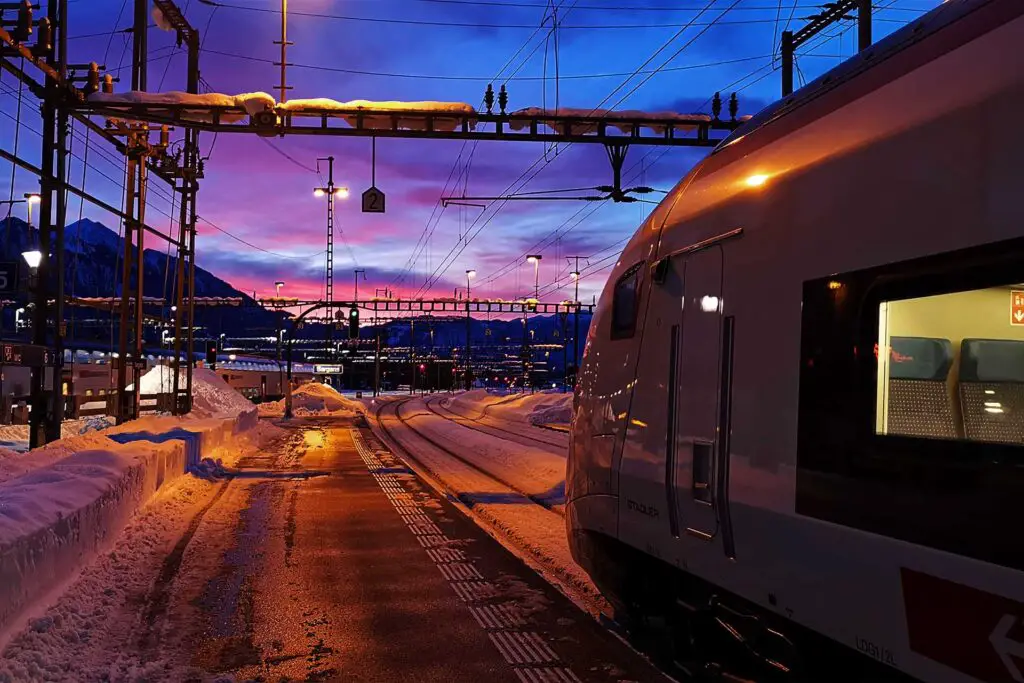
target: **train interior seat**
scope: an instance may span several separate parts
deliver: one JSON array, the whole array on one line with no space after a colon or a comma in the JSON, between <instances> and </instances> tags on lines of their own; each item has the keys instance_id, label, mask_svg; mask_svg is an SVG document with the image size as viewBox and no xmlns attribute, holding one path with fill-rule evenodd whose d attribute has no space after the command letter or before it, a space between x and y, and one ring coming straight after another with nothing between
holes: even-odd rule
<instances>
[{"instance_id":1,"label":"train interior seat","mask_svg":"<svg viewBox=\"0 0 1024 683\"><path fill-rule=\"evenodd\" d=\"M886 433L932 438L958 438L957 423L952 398L948 388L948 376L954 360L952 343L946 339L918 337L890 337L890 349L888 389L888 403L886 415Z\"/></svg>"},{"instance_id":2,"label":"train interior seat","mask_svg":"<svg viewBox=\"0 0 1024 683\"><path fill-rule=\"evenodd\" d=\"M1024 444L1024 341L993 339L964 339L961 343L959 377L959 398L964 421L965 436L971 440L1005 443Z\"/></svg>"}]
</instances>

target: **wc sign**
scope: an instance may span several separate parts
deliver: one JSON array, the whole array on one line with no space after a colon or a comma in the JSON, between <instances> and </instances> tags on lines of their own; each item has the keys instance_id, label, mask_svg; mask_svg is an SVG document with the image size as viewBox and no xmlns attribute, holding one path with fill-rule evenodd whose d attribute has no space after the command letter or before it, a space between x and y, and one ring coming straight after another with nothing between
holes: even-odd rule
<instances>
[{"instance_id":1,"label":"wc sign","mask_svg":"<svg viewBox=\"0 0 1024 683\"><path fill-rule=\"evenodd\" d=\"M1010 295L1010 322L1011 326L1024 326L1024 291L1018 290L1011 290Z\"/></svg>"}]
</instances>

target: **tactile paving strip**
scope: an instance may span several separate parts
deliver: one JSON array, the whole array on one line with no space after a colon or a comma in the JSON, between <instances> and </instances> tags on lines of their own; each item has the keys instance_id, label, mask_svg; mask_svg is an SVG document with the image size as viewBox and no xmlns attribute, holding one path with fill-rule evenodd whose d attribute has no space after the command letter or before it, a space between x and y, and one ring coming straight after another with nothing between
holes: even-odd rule
<instances>
[{"instance_id":1,"label":"tactile paving strip","mask_svg":"<svg viewBox=\"0 0 1024 683\"><path fill-rule=\"evenodd\" d=\"M461 550L450 547L453 543L427 515L414 496L405 489L398 475L386 470L381 457L391 460L389 453L371 450L358 430L352 430L352 440L361 458L394 507L461 601L466 603L470 613L523 683L582 683L569 668L560 665L558 656L538 633L529 630L527 622L513 603L494 603L499 596L496 586L487 580Z\"/></svg>"}]
</instances>

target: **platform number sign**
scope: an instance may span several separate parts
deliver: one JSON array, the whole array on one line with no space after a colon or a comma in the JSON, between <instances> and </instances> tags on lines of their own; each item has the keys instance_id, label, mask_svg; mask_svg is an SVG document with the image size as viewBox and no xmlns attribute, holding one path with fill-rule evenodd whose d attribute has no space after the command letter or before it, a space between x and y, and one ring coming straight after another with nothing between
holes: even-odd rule
<instances>
[{"instance_id":1,"label":"platform number sign","mask_svg":"<svg viewBox=\"0 0 1024 683\"><path fill-rule=\"evenodd\" d=\"M1024 291L1020 290L1011 290L1010 295L1010 326L1024 326Z\"/></svg>"},{"instance_id":2,"label":"platform number sign","mask_svg":"<svg viewBox=\"0 0 1024 683\"><path fill-rule=\"evenodd\" d=\"M18 261L4 261L0 263L0 294L11 294L17 292L18 282Z\"/></svg>"},{"instance_id":3,"label":"platform number sign","mask_svg":"<svg viewBox=\"0 0 1024 683\"><path fill-rule=\"evenodd\" d=\"M367 213L385 213L385 195L382 191L375 187L371 187L362 194L362 212Z\"/></svg>"}]
</instances>

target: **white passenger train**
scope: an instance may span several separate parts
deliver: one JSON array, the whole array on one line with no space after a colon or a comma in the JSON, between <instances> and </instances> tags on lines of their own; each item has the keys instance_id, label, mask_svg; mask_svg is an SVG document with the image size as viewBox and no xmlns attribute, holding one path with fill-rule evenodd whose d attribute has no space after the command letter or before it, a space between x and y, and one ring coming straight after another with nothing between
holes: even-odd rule
<instances>
[{"instance_id":1,"label":"white passenger train","mask_svg":"<svg viewBox=\"0 0 1024 683\"><path fill-rule=\"evenodd\" d=\"M666 616L680 637L679 657L700 663L731 643L770 672L809 671L817 654L834 650L875 671L866 680L904 676L925 681L1024 681L1024 270L1024 2L1020 0L952 0L756 116L688 174L637 231L614 269L589 332L579 381L567 478L567 522L573 554L631 624L639 617Z\"/></svg>"}]
</instances>

